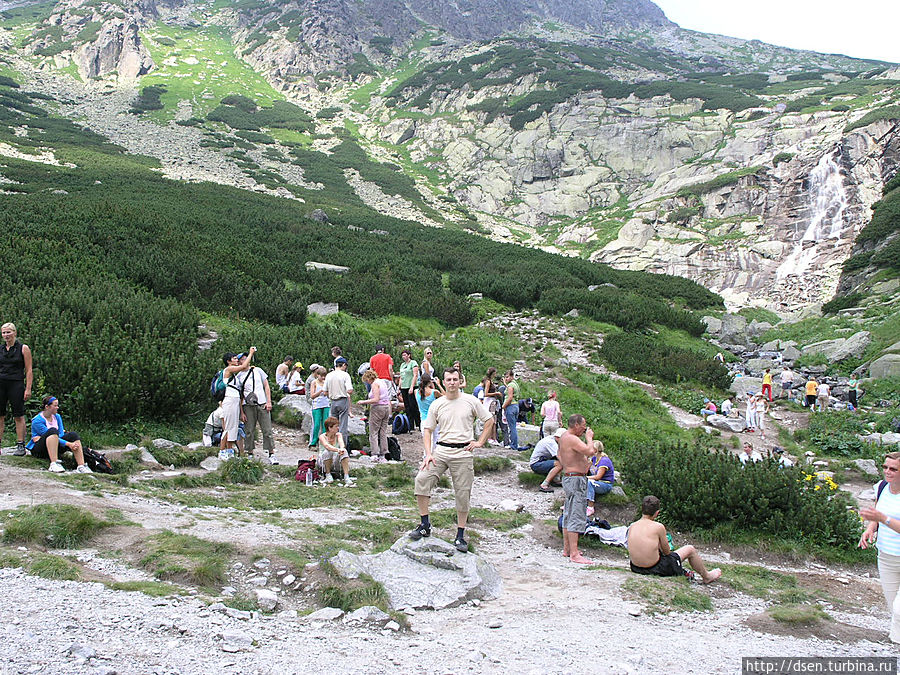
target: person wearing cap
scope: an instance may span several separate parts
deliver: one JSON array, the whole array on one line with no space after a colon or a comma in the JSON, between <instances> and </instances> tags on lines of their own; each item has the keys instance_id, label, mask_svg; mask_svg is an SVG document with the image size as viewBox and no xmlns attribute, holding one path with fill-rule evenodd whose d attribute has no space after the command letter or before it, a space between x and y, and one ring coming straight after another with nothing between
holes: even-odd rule
<instances>
[{"instance_id":1,"label":"person wearing cap","mask_svg":"<svg viewBox=\"0 0 900 675\"><path fill-rule=\"evenodd\" d=\"M385 347L381 344L375 345L375 354L369 359L369 367L375 371L378 378L383 380L387 380L392 383L394 378L393 360L390 354L385 353Z\"/></svg>"},{"instance_id":2,"label":"person wearing cap","mask_svg":"<svg viewBox=\"0 0 900 675\"><path fill-rule=\"evenodd\" d=\"M714 402L707 398L704 398L704 408L699 412L705 421L708 416L717 414L718 410Z\"/></svg>"},{"instance_id":3,"label":"person wearing cap","mask_svg":"<svg viewBox=\"0 0 900 675\"><path fill-rule=\"evenodd\" d=\"M306 390L303 374L303 364L299 361L294 364L292 372L288 382L288 393L293 394L304 394Z\"/></svg>"},{"instance_id":4,"label":"person wearing cap","mask_svg":"<svg viewBox=\"0 0 900 675\"><path fill-rule=\"evenodd\" d=\"M27 445L28 449L34 457L49 459L50 463L48 470L55 473L64 473L65 469L59 459L60 451L71 450L75 458L77 466L76 473L94 473L85 463L82 443L79 436L73 432L67 432L64 428L62 419L58 412L60 404L55 396L46 396L42 401L42 410L33 419L31 425L31 437Z\"/></svg>"},{"instance_id":5,"label":"person wearing cap","mask_svg":"<svg viewBox=\"0 0 900 675\"><path fill-rule=\"evenodd\" d=\"M280 363L276 370L276 386L283 392L288 393L288 383L291 371L293 360L293 356L286 356L281 364Z\"/></svg>"},{"instance_id":6,"label":"person wearing cap","mask_svg":"<svg viewBox=\"0 0 900 675\"><path fill-rule=\"evenodd\" d=\"M557 460L558 450L558 439L566 433L565 428L558 428L553 434L538 441L533 451L529 462L531 470L537 474L547 476L538 489L543 492L553 492L551 484L554 479L562 470L562 464Z\"/></svg>"},{"instance_id":7,"label":"person wearing cap","mask_svg":"<svg viewBox=\"0 0 900 675\"><path fill-rule=\"evenodd\" d=\"M245 423L245 438L243 451L252 458L254 454L255 446L256 426L259 425L263 439L263 448L271 464L278 465L278 460L275 454L275 447L271 416L272 404L271 392L267 374L261 367L251 367L246 372L237 374L237 379L242 395L242 419ZM249 356L243 356L243 360L247 360Z\"/></svg>"},{"instance_id":8,"label":"person wearing cap","mask_svg":"<svg viewBox=\"0 0 900 675\"><path fill-rule=\"evenodd\" d=\"M349 433L348 429L350 410L350 397L353 392L353 387L351 378L347 371L348 365L347 359L339 355L335 360L335 369L326 375L324 385L327 391L330 403L330 415L339 419L339 432L343 438L345 447L349 447Z\"/></svg>"}]
</instances>

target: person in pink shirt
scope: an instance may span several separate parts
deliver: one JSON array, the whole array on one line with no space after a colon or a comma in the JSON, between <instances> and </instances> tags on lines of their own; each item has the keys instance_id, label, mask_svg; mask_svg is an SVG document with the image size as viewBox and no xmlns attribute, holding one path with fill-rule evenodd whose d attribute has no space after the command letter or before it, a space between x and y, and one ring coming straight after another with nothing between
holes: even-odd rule
<instances>
[{"instance_id":1,"label":"person in pink shirt","mask_svg":"<svg viewBox=\"0 0 900 675\"><path fill-rule=\"evenodd\" d=\"M561 411L560 405L557 399L557 393L551 390L548 395L548 400L542 403L540 413L542 420L542 437L553 435L560 425Z\"/></svg>"}]
</instances>

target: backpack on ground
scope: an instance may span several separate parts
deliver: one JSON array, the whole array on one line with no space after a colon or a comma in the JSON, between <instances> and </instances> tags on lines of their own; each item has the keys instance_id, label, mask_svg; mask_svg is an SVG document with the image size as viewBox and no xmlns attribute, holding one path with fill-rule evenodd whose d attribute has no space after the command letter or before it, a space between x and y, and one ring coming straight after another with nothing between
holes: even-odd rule
<instances>
[{"instance_id":1,"label":"backpack on ground","mask_svg":"<svg viewBox=\"0 0 900 675\"><path fill-rule=\"evenodd\" d=\"M387 455L389 460L394 461L401 461L401 448L398 440L393 436L389 436L387 441L388 451Z\"/></svg>"},{"instance_id":2,"label":"backpack on ground","mask_svg":"<svg viewBox=\"0 0 900 675\"><path fill-rule=\"evenodd\" d=\"M409 433L410 429L409 417L404 413L398 413L394 418L392 422L392 433L396 435Z\"/></svg>"},{"instance_id":3,"label":"backpack on ground","mask_svg":"<svg viewBox=\"0 0 900 675\"><path fill-rule=\"evenodd\" d=\"M315 458L314 459L298 460L297 469L295 473L295 481L306 482L308 473L312 473L312 482L318 481L320 476Z\"/></svg>"},{"instance_id":4,"label":"backpack on ground","mask_svg":"<svg viewBox=\"0 0 900 675\"><path fill-rule=\"evenodd\" d=\"M90 448L84 447L83 452L85 462L92 471L100 473L110 474L114 473L113 468L110 462L104 454Z\"/></svg>"}]
</instances>

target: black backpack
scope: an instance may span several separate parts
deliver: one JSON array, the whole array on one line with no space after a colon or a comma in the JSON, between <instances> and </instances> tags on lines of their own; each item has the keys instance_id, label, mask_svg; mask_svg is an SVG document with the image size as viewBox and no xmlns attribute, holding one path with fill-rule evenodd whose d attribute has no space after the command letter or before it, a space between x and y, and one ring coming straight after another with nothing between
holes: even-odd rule
<instances>
[{"instance_id":1,"label":"black backpack","mask_svg":"<svg viewBox=\"0 0 900 675\"><path fill-rule=\"evenodd\" d=\"M397 439L393 436L388 436L388 449L387 458L392 461L401 461L401 450L400 445Z\"/></svg>"},{"instance_id":2,"label":"black backpack","mask_svg":"<svg viewBox=\"0 0 900 675\"><path fill-rule=\"evenodd\" d=\"M101 453L90 448L85 447L83 450L84 458L85 462L92 471L100 473L110 474L114 473L113 468L110 462L103 453Z\"/></svg>"}]
</instances>

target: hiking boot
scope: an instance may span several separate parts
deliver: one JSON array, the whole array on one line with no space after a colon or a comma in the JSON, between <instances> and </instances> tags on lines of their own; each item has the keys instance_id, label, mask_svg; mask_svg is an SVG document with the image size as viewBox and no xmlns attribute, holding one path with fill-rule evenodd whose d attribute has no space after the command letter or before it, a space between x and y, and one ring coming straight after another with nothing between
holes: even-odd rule
<instances>
[{"instance_id":1,"label":"hiking boot","mask_svg":"<svg viewBox=\"0 0 900 675\"><path fill-rule=\"evenodd\" d=\"M55 461L50 464L47 470L54 473L64 473L65 469L59 461Z\"/></svg>"},{"instance_id":2,"label":"hiking boot","mask_svg":"<svg viewBox=\"0 0 900 675\"><path fill-rule=\"evenodd\" d=\"M92 474L93 472L90 467L86 464L82 464L76 468L75 472L81 474Z\"/></svg>"},{"instance_id":3,"label":"hiking boot","mask_svg":"<svg viewBox=\"0 0 900 675\"><path fill-rule=\"evenodd\" d=\"M420 523L414 530L410 532L408 536L414 541L417 541L424 537L429 537L431 534L431 527Z\"/></svg>"},{"instance_id":4,"label":"hiking boot","mask_svg":"<svg viewBox=\"0 0 900 675\"><path fill-rule=\"evenodd\" d=\"M24 442L16 442L16 447L12 454L14 456L26 456L26 450Z\"/></svg>"},{"instance_id":5,"label":"hiking boot","mask_svg":"<svg viewBox=\"0 0 900 675\"><path fill-rule=\"evenodd\" d=\"M462 537L457 537L453 543L456 549L460 552L464 553L468 552L468 542Z\"/></svg>"}]
</instances>

